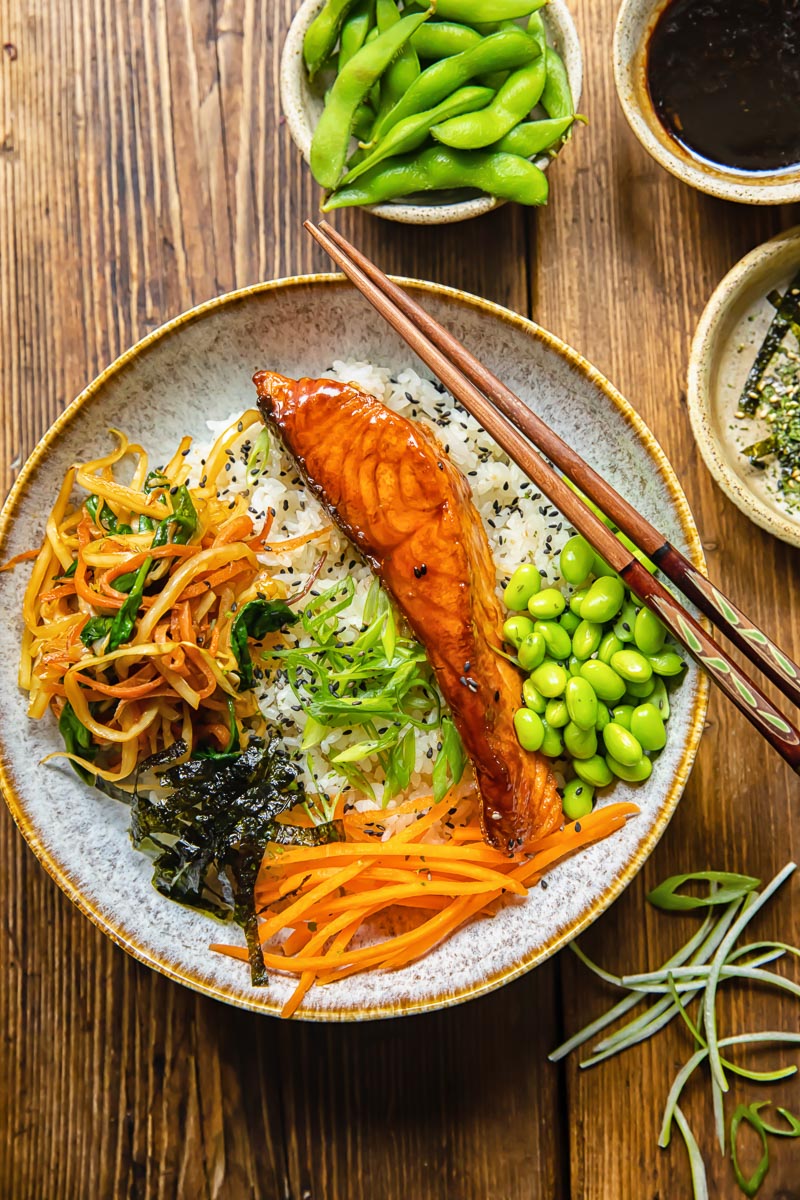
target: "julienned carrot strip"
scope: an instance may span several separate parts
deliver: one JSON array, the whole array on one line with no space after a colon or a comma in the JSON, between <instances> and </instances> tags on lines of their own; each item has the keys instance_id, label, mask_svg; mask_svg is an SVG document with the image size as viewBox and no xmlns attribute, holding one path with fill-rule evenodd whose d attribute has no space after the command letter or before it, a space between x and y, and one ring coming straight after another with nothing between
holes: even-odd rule
<instances>
[{"instance_id":1,"label":"julienned carrot strip","mask_svg":"<svg viewBox=\"0 0 800 1200\"><path fill-rule=\"evenodd\" d=\"M384 842L352 843L336 842L314 847L298 847L282 851L274 860L268 859L267 864L271 867L276 860L283 865L307 864L330 859L353 858L362 855L372 857L409 859L425 856L431 859L451 859L453 854L452 848L445 843L408 844L391 838ZM503 865L516 861L485 844L480 846L468 846L460 849L459 853L463 861L482 863L486 865Z\"/></svg>"},{"instance_id":2,"label":"julienned carrot strip","mask_svg":"<svg viewBox=\"0 0 800 1200\"><path fill-rule=\"evenodd\" d=\"M449 899L433 893L448 891L448 881L438 878L449 864L455 875L459 858L467 871L475 867L473 846L447 842L444 846L400 841L396 837L382 844L332 844L339 847L339 854L317 854L317 864L312 866L306 854L306 881L325 871L326 879L305 895L317 895L302 911L304 921L317 919L318 929L312 938L292 935L279 954L266 949L265 960L268 967L301 975L301 982L284 1009L293 1013L312 983L342 978L368 968L395 969L419 957L473 916L486 911L513 884L531 884L551 864L590 842L606 836L622 826L629 815L638 810L631 804L619 804L595 811L577 825L573 824L542 840L537 852L519 859L500 858L505 870L488 871L502 886L490 882L450 884L451 891L458 887L460 893ZM374 945L347 950L354 933L372 914L397 905L426 907L434 914L414 929ZM340 882L325 860L332 858L341 865L344 850L363 854L369 861L359 869L359 861L349 863L355 871L349 886ZM290 851L264 865L269 873L299 864L297 852ZM287 924L288 909L263 926L276 931ZM420 876L426 858L430 862L431 882ZM382 853L384 863L400 861L398 866L378 865ZM291 908L300 913L303 896ZM344 930L352 924L354 931L345 939ZM369 887L371 881L388 886ZM341 887L342 892L337 898L331 895Z\"/></svg>"},{"instance_id":3,"label":"julienned carrot strip","mask_svg":"<svg viewBox=\"0 0 800 1200\"><path fill-rule=\"evenodd\" d=\"M36 559L40 555L41 547L28 550L16 555L0 566L0 573L13 569L17 565L23 562Z\"/></svg>"},{"instance_id":4,"label":"julienned carrot strip","mask_svg":"<svg viewBox=\"0 0 800 1200\"><path fill-rule=\"evenodd\" d=\"M311 971L302 974L297 986L289 999L284 1005L281 1012L281 1017L290 1017L295 1012L317 978L315 972ZM333 961L342 954L347 947L360 926L361 922L360 918L356 918L337 934L327 953Z\"/></svg>"},{"instance_id":5,"label":"julienned carrot strip","mask_svg":"<svg viewBox=\"0 0 800 1200\"><path fill-rule=\"evenodd\" d=\"M278 932L285 926L292 926L300 917L320 899L343 886L363 869L364 865L361 861L356 861L322 882L281 913L264 922L259 931L259 938L263 943Z\"/></svg>"},{"instance_id":6,"label":"julienned carrot strip","mask_svg":"<svg viewBox=\"0 0 800 1200\"><path fill-rule=\"evenodd\" d=\"M213 541L213 546L219 546L238 541L246 541L253 536L253 525L249 516L244 515L235 517L223 523Z\"/></svg>"},{"instance_id":7,"label":"julienned carrot strip","mask_svg":"<svg viewBox=\"0 0 800 1200\"><path fill-rule=\"evenodd\" d=\"M278 554L296 549L331 532L333 527L332 525L326 525L320 529L307 534L279 541L274 541L263 545L263 551Z\"/></svg>"}]
</instances>

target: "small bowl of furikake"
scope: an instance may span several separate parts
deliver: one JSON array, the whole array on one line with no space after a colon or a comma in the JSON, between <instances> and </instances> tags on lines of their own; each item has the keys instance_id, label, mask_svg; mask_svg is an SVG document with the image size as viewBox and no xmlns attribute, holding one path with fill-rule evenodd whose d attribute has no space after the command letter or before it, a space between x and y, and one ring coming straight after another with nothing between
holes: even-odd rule
<instances>
[{"instance_id":1,"label":"small bowl of furikake","mask_svg":"<svg viewBox=\"0 0 800 1200\"><path fill-rule=\"evenodd\" d=\"M573 133L582 84L582 56L575 26L563 0L436 0L429 6L418 0L304 0L287 34L281 62L281 102L291 135L324 192L323 211L356 206L390 220L413 224L444 224L479 216L510 200L529 205L543 205L548 198L547 165Z\"/></svg>"},{"instance_id":2,"label":"small bowl of furikake","mask_svg":"<svg viewBox=\"0 0 800 1200\"><path fill-rule=\"evenodd\" d=\"M790 544L800 547L800 226L784 232L750 252L723 279L712 296L701 319L693 342L688 375L688 407L694 435L708 469L727 496L756 524Z\"/></svg>"}]
</instances>

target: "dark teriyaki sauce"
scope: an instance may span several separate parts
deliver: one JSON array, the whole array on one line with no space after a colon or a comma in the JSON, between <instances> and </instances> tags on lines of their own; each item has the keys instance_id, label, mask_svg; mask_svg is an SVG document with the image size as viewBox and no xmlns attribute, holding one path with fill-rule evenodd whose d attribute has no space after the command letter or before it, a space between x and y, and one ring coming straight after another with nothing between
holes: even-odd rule
<instances>
[{"instance_id":1,"label":"dark teriyaki sauce","mask_svg":"<svg viewBox=\"0 0 800 1200\"><path fill-rule=\"evenodd\" d=\"M667 131L690 152L722 167L749 172L772 172L800 164L800 0L671 0L660 17L651 36L647 61L647 82L656 113Z\"/></svg>"}]
</instances>

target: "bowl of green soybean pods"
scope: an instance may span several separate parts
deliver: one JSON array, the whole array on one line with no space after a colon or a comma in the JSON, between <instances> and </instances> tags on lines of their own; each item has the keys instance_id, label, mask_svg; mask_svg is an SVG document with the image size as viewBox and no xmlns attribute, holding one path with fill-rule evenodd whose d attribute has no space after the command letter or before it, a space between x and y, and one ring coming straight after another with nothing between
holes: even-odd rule
<instances>
[{"instance_id":1,"label":"bowl of green soybean pods","mask_svg":"<svg viewBox=\"0 0 800 1200\"><path fill-rule=\"evenodd\" d=\"M356 206L390 220L413 224L445 224L481 215L510 200L533 206L547 203L549 189L545 169L574 132L582 84L582 56L576 29L564 0L405 0L304 0L286 37L281 64L281 101L290 134L324 192L323 211Z\"/></svg>"},{"instance_id":2,"label":"bowl of green soybean pods","mask_svg":"<svg viewBox=\"0 0 800 1200\"><path fill-rule=\"evenodd\" d=\"M548 756L564 776L562 804L566 819L577 820L591 812L597 792L619 780L641 784L651 776L653 759L666 745L670 711L669 688L679 681L686 665L657 617L631 593L620 578L579 534L568 539L559 556L559 584L547 582L534 562L521 563L507 582L503 596L507 612L502 634L507 647L526 676L522 686L522 702L513 719L521 747Z\"/></svg>"}]
</instances>

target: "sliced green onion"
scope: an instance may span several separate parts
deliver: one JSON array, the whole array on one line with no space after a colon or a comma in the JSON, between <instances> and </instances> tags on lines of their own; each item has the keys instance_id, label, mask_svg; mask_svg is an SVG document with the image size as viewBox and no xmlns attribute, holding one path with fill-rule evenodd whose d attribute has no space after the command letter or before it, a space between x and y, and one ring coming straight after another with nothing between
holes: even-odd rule
<instances>
[{"instance_id":1,"label":"sliced green onion","mask_svg":"<svg viewBox=\"0 0 800 1200\"><path fill-rule=\"evenodd\" d=\"M748 1106L742 1105L738 1106L731 1121L730 1131L731 1153L732 1162L738 1185L747 1197L755 1197L768 1172L770 1159L766 1131L758 1113L761 1103ZM762 1157L753 1174L748 1178L744 1177L738 1158L738 1131L743 1121L749 1124L759 1136L762 1147Z\"/></svg>"},{"instance_id":2,"label":"sliced green onion","mask_svg":"<svg viewBox=\"0 0 800 1200\"><path fill-rule=\"evenodd\" d=\"M711 905L723 905L740 898L756 889L761 881L757 878L739 874L711 871L704 871L694 873L671 876L647 895L647 901L654 906L665 911L687 911ZM677 890L687 883L700 882L720 885L705 896L696 896L689 894L682 894Z\"/></svg>"},{"instance_id":3,"label":"sliced green onion","mask_svg":"<svg viewBox=\"0 0 800 1200\"><path fill-rule=\"evenodd\" d=\"M694 1200L708 1200L708 1186L704 1162L698 1146L686 1119L680 1107L676 1105L674 1111L674 1119L684 1139L690 1163Z\"/></svg>"}]
</instances>

